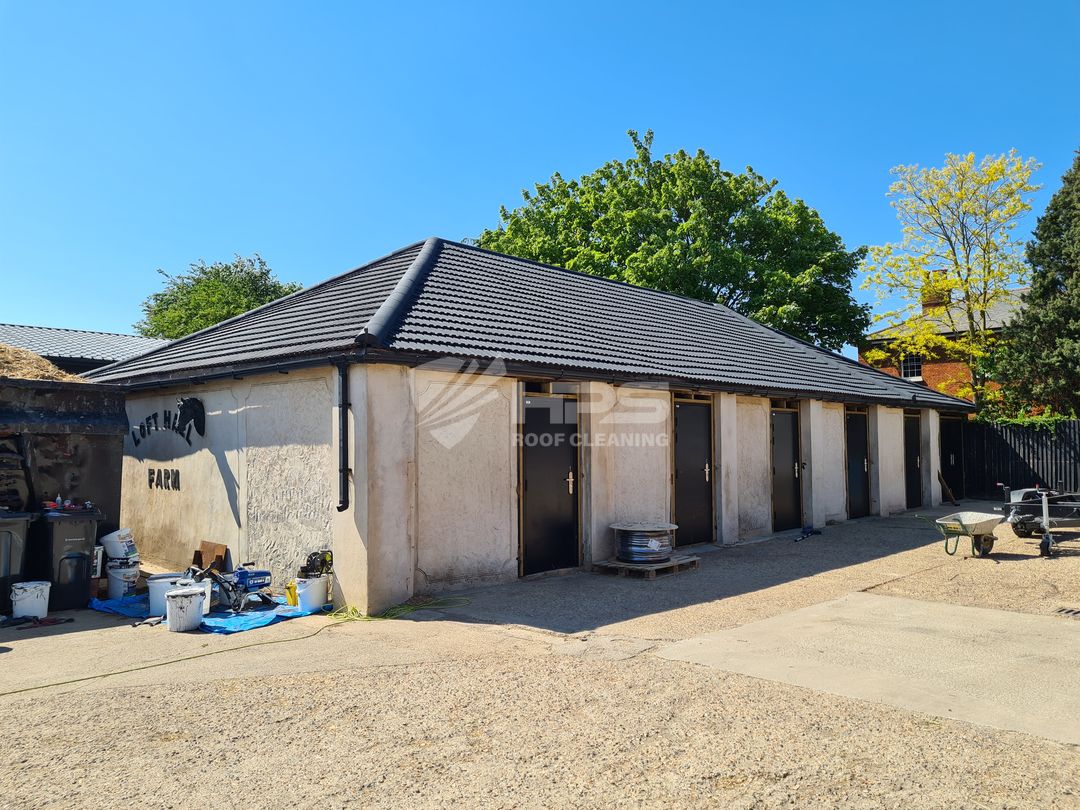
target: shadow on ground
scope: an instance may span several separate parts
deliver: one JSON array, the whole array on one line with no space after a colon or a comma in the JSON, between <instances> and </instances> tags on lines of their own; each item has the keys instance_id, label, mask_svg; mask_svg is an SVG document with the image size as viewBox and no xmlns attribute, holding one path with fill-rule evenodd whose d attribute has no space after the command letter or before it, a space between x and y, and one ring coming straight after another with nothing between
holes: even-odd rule
<instances>
[{"instance_id":1,"label":"shadow on ground","mask_svg":"<svg viewBox=\"0 0 1080 810\"><path fill-rule=\"evenodd\" d=\"M134 620L118 616L101 613L87 609L49 612L49 618L70 618L74 620L61 624L42 626L36 626L32 624L23 624L0 628L0 643L47 636L55 636L109 628L130 623Z\"/></svg>"},{"instance_id":2,"label":"shadow on ground","mask_svg":"<svg viewBox=\"0 0 1080 810\"><path fill-rule=\"evenodd\" d=\"M579 633L644 617L729 599L877 561L885 561L871 573L855 572L847 590L859 590L949 559L934 547L942 540L934 527L913 512L881 518L866 518L824 528L823 533L798 543L783 537L726 547L707 546L684 549L701 557L700 569L652 580L579 572L476 589L462 593L470 600L467 606L415 617L419 619L447 618L452 620L524 625L562 633ZM918 511L918 515L940 516L958 509L951 505ZM963 508L991 511L992 503L966 502ZM925 549L919 555L898 560L889 559L917 549ZM658 632L655 637L676 637L681 632Z\"/></svg>"}]
</instances>

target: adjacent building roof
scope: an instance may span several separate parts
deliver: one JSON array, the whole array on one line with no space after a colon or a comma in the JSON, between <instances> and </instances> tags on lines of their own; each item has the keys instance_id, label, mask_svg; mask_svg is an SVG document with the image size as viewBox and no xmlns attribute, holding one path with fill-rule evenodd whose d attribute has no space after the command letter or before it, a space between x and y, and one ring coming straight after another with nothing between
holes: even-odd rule
<instances>
[{"instance_id":1,"label":"adjacent building roof","mask_svg":"<svg viewBox=\"0 0 1080 810\"><path fill-rule=\"evenodd\" d=\"M113 363L167 344L167 340L130 335L48 327L7 324L0 324L0 343L28 350L49 359L70 359L99 361Z\"/></svg>"},{"instance_id":2,"label":"adjacent building roof","mask_svg":"<svg viewBox=\"0 0 1080 810\"><path fill-rule=\"evenodd\" d=\"M417 362L446 356L505 362L514 374L533 369L555 374L626 381L663 381L677 386L709 388L765 395L811 396L831 400L970 410L968 403L885 374L752 321L726 307L557 268L434 237L402 249L366 265L148 353L93 372L90 378L142 387L250 371L305 359L352 359Z\"/></svg>"},{"instance_id":3,"label":"adjacent building roof","mask_svg":"<svg viewBox=\"0 0 1080 810\"><path fill-rule=\"evenodd\" d=\"M1000 330L1012 319L1021 304L1021 296L1029 289L1025 287L1011 290L987 308L987 328L991 330ZM955 333L954 324L963 323L966 319L960 307L951 304L943 314L922 313L913 317L917 319L925 319L936 326L936 334L947 335ZM896 330L898 325L894 324L867 334L866 339L870 342L887 340Z\"/></svg>"}]
</instances>

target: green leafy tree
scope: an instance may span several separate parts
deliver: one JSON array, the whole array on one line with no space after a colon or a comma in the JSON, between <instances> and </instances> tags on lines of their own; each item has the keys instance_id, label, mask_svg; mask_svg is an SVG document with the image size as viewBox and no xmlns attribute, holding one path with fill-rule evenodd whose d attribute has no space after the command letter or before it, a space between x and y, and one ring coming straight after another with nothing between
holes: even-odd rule
<instances>
[{"instance_id":1,"label":"green leafy tree","mask_svg":"<svg viewBox=\"0 0 1080 810\"><path fill-rule=\"evenodd\" d=\"M484 248L595 275L727 305L756 320L832 350L856 341L869 324L868 308L852 300L851 286L865 250L847 251L840 236L827 229L819 214L800 200L793 200L752 169L737 174L725 170L702 150L692 155L683 150L662 159L652 157L653 132L628 132L636 153L626 160L613 160L574 181L555 173L548 182L522 192L524 204L512 211L502 207L500 227L484 231L476 241Z\"/></svg>"},{"instance_id":2,"label":"green leafy tree","mask_svg":"<svg viewBox=\"0 0 1080 810\"><path fill-rule=\"evenodd\" d=\"M164 289L150 295L142 304L144 318L134 326L140 335L176 339L208 327L302 289L301 284L280 282L262 258L256 253L253 257L236 256L233 261L208 264L201 260L190 265L189 272L173 276L159 269L158 273L166 278Z\"/></svg>"},{"instance_id":3,"label":"green leafy tree","mask_svg":"<svg viewBox=\"0 0 1080 810\"><path fill-rule=\"evenodd\" d=\"M863 358L874 366L898 365L900 356L912 354L928 358L964 361L964 378L946 381L942 387L959 396L970 398L981 409L988 393L988 362L997 341L990 312L1016 294L1012 291L1025 275L1021 244L1010 236L1022 216L1031 208L1029 195L1039 187L1030 183L1038 163L1011 153L975 160L974 154L947 154L944 167L899 166L891 170L897 178L888 191L902 228L902 241L871 248L864 287L873 289L881 300L900 300L900 306L880 316L891 324L886 344L864 351Z\"/></svg>"},{"instance_id":4,"label":"green leafy tree","mask_svg":"<svg viewBox=\"0 0 1080 810\"><path fill-rule=\"evenodd\" d=\"M1062 186L1053 196L1034 230L1034 239L1027 244L1026 256L1031 269L1030 289L1022 298L1022 307L1006 331L1004 343L995 370L995 376L1001 382L1005 408L1012 411L1037 407L1064 413L1080 413L1080 155L1079 151L1071 167L1062 178Z\"/></svg>"}]
</instances>

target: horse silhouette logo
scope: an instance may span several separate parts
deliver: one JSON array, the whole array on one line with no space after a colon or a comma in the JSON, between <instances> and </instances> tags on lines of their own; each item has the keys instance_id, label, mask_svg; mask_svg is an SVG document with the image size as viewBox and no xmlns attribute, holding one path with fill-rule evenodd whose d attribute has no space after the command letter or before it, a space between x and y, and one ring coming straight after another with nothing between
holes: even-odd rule
<instances>
[{"instance_id":1,"label":"horse silhouette logo","mask_svg":"<svg viewBox=\"0 0 1080 810\"><path fill-rule=\"evenodd\" d=\"M177 411L174 426L175 431L186 438L190 445L190 433L192 427L200 437L205 436L205 409L201 400L194 397L182 397L177 400Z\"/></svg>"}]
</instances>

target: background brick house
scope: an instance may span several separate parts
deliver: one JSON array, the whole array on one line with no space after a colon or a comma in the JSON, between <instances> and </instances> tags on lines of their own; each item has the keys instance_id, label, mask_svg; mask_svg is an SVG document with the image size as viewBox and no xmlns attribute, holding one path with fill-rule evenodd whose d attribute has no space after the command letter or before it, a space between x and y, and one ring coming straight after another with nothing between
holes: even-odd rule
<instances>
[{"instance_id":1,"label":"background brick house","mask_svg":"<svg viewBox=\"0 0 1080 810\"><path fill-rule=\"evenodd\" d=\"M921 382L931 389L968 399L961 391L971 379L971 372L966 362L947 357L933 356L909 355L902 357L898 365L877 367L884 372L915 382ZM1010 296L996 303L987 313L988 325L992 331L999 332L1012 317L1020 304L1020 298L1027 288L1019 288L1012 291ZM897 329L894 325L867 334L858 352L859 362L869 366L863 354L871 348L884 347ZM940 302L926 301L923 305L923 314L931 307L940 306ZM943 322L937 334L950 335L951 329Z\"/></svg>"}]
</instances>

